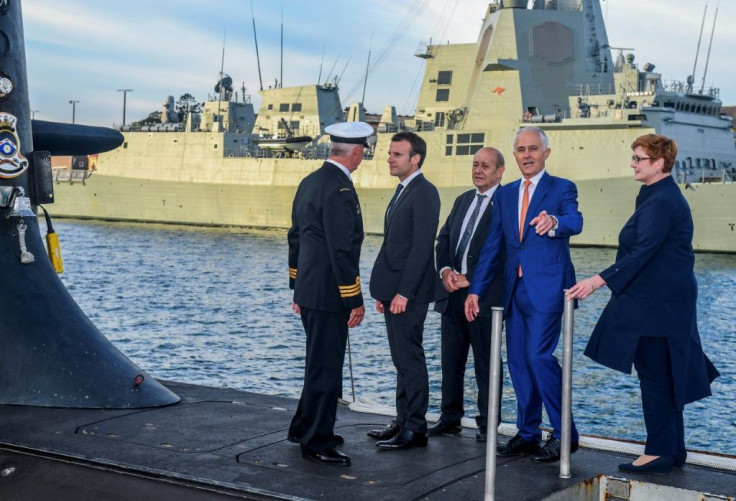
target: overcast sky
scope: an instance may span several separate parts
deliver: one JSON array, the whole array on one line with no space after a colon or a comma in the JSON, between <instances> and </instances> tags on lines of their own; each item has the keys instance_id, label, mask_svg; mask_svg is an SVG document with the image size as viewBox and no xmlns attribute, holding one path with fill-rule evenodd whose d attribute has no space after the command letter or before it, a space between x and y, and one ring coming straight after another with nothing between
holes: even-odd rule
<instances>
[{"instance_id":1,"label":"overcast sky","mask_svg":"<svg viewBox=\"0 0 736 501\"><path fill-rule=\"evenodd\" d=\"M144 118L152 111L159 110L166 96L190 93L201 103L212 92L220 70L224 40L224 71L231 76L237 89L244 83L257 108L260 102L250 0L25 0L23 8L31 107L38 119L72 122L72 100L76 101L76 123L111 126L122 122L123 94L117 89L133 89L127 96L126 122ZM321 81L329 75L339 76L342 105L361 100L363 77L370 49L373 69L368 78L365 105L369 112L378 113L390 103L402 114L413 114L424 62L412 55L428 43L460 43L475 42L488 1L478 0L253 0L263 85L268 88L280 75L280 32L283 12L284 39L283 86L316 83L322 67ZM705 0L602 0L610 46L634 48L638 63L652 62L665 81L684 80L693 69ZM723 104L736 106L736 0L721 1L705 86L720 87ZM707 0L708 12L696 77L697 87L701 84L717 0Z\"/></svg>"}]
</instances>

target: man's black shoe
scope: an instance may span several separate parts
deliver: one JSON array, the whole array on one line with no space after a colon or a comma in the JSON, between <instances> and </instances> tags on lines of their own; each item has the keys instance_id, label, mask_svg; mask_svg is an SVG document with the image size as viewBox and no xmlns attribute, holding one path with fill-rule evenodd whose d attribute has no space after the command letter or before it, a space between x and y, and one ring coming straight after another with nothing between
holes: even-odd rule
<instances>
[{"instance_id":1,"label":"man's black shoe","mask_svg":"<svg viewBox=\"0 0 736 501\"><path fill-rule=\"evenodd\" d=\"M379 440L388 440L396 436L400 429L400 426L393 419L384 429L380 430L372 430L367 433L368 436L374 439Z\"/></svg>"},{"instance_id":2,"label":"man's black shoe","mask_svg":"<svg viewBox=\"0 0 736 501\"><path fill-rule=\"evenodd\" d=\"M444 421L440 419L437 423L432 426L428 428L428 435L431 436L450 435L454 435L458 434L462 432L462 428L460 423L451 423Z\"/></svg>"},{"instance_id":3,"label":"man's black shoe","mask_svg":"<svg viewBox=\"0 0 736 501\"><path fill-rule=\"evenodd\" d=\"M476 441L478 442L485 443L487 440L487 426L485 425L479 425L479 426L476 433Z\"/></svg>"},{"instance_id":4,"label":"man's black shoe","mask_svg":"<svg viewBox=\"0 0 736 501\"><path fill-rule=\"evenodd\" d=\"M307 460L321 464L331 466L350 466L350 457L334 448L330 448L323 451L309 451L302 448L302 457Z\"/></svg>"},{"instance_id":5,"label":"man's black shoe","mask_svg":"<svg viewBox=\"0 0 736 501\"><path fill-rule=\"evenodd\" d=\"M341 445L345 443L344 438L340 435L335 433L334 438L334 439L338 445ZM288 435L287 438L288 441L294 443L299 443L300 441L298 437L294 435Z\"/></svg>"},{"instance_id":6,"label":"man's black shoe","mask_svg":"<svg viewBox=\"0 0 736 501\"><path fill-rule=\"evenodd\" d=\"M404 429L391 439L377 442L376 446L382 449L392 450L405 449L413 446L420 447L426 447L428 441L428 437L426 433L419 433Z\"/></svg>"},{"instance_id":7,"label":"man's black shoe","mask_svg":"<svg viewBox=\"0 0 736 501\"><path fill-rule=\"evenodd\" d=\"M531 454L537 452L539 449L539 445L525 441L519 434L517 434L504 445L499 445L497 448L497 456L516 456L522 454Z\"/></svg>"},{"instance_id":8,"label":"man's black shoe","mask_svg":"<svg viewBox=\"0 0 736 501\"><path fill-rule=\"evenodd\" d=\"M550 437L544 446L530 456L532 459L540 462L554 462L559 461L561 444L560 440L552 437ZM571 454L577 451L579 444L577 441L571 442Z\"/></svg>"}]
</instances>

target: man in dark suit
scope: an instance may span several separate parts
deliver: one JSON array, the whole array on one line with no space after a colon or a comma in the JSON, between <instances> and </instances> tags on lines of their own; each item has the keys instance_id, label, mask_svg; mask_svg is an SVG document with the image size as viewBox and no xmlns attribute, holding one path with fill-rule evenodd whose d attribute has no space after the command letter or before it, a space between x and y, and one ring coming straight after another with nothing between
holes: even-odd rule
<instances>
[{"instance_id":1,"label":"man in dark suit","mask_svg":"<svg viewBox=\"0 0 736 501\"><path fill-rule=\"evenodd\" d=\"M428 376L423 345L423 329L429 303L441 298L444 294L434 263L433 250L439 220L440 200L437 189L425 178L420 170L426 154L426 144L422 138L412 132L401 132L394 135L390 145L388 162L391 175L399 178L400 184L386 211L384 230L384 240L373 267L370 283L370 294L376 301L376 310L384 315L392 360L397 372L397 384L396 399L397 417L386 429L369 431L368 435L378 440L376 446L386 449L401 449L413 446L426 446L427 438Z\"/></svg>"},{"instance_id":2,"label":"man in dark suit","mask_svg":"<svg viewBox=\"0 0 736 501\"><path fill-rule=\"evenodd\" d=\"M288 232L290 288L294 289L293 310L300 314L306 335L305 377L302 393L288 433L288 440L301 444L302 455L305 459L327 465L348 466L351 458L335 448L345 440L334 432L338 397L341 391L342 373L348 330L362 323L365 311L359 274L359 257L364 234L359 201L350 176L362 161L366 139L374 132L370 125L360 122L347 122L331 125L324 130L331 135L330 155L321 168L304 178L297 189L292 208L292 226Z\"/></svg>"},{"instance_id":3,"label":"man in dark suit","mask_svg":"<svg viewBox=\"0 0 736 501\"><path fill-rule=\"evenodd\" d=\"M496 273L503 273L506 340L509 370L517 398L517 435L497 449L500 455L531 454L532 459L545 462L558 461L560 456L561 410L561 368L554 354L560 335L564 296L563 290L575 284L575 273L569 250L569 237L582 232L583 218L578 209L576 186L571 181L549 175L545 169L545 163L551 152L546 134L538 127L525 127L517 131L514 140L514 155L523 178L506 185L496 192L490 233L482 250L466 303L466 316L470 322L479 314L479 298L484 296ZM554 431L543 448L539 447L541 436L542 404L546 410ZM578 432L572 424L572 453L578 448ZM505 247L505 265L500 269L499 260Z\"/></svg>"},{"instance_id":4,"label":"man in dark suit","mask_svg":"<svg viewBox=\"0 0 736 501\"><path fill-rule=\"evenodd\" d=\"M478 410L476 439L480 442L486 442L487 428L491 333L491 308L502 304L502 278L500 274L495 277L487 294L480 302L480 313L476 322L468 322L465 316L464 305L473 276L481 249L487 237L491 218L493 197L503 175L505 162L502 153L493 147L485 147L476 152L472 166L472 179L476 189L465 192L457 198L449 215L437 238L436 253L437 268L449 297L435 303L435 309L441 313L442 406L440 420L428 430L430 436L461 433L461 419L464 414L464 379L469 349L472 344L476 380L478 389Z\"/></svg>"}]
</instances>

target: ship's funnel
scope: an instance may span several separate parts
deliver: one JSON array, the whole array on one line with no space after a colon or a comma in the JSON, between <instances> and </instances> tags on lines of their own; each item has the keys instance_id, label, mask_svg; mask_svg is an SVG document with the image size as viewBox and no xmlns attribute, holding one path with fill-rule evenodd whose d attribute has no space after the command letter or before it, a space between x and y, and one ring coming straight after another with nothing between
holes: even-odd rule
<instances>
[{"instance_id":1,"label":"ship's funnel","mask_svg":"<svg viewBox=\"0 0 736 501\"><path fill-rule=\"evenodd\" d=\"M33 152L21 8L20 1L0 3L0 133L0 295L0 404L93 408L123 408L159 406L179 402L179 397L139 369L121 353L98 331L73 300L52 267L41 239L36 213L36 204L53 200L48 152ZM95 128L62 130L88 145L100 140L108 146L109 134L97 137ZM54 140L59 138L54 135L44 135Z\"/></svg>"}]
</instances>

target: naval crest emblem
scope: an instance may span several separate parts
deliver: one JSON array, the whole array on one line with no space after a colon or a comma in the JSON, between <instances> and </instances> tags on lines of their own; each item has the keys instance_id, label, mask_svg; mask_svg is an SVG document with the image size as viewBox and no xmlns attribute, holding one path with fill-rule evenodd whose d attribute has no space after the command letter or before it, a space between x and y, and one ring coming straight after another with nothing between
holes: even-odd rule
<instances>
[{"instance_id":1,"label":"naval crest emblem","mask_svg":"<svg viewBox=\"0 0 736 501\"><path fill-rule=\"evenodd\" d=\"M0 178L14 178L21 174L28 168L29 162L20 152L20 142L16 130L17 118L9 113L0 113Z\"/></svg>"}]
</instances>

